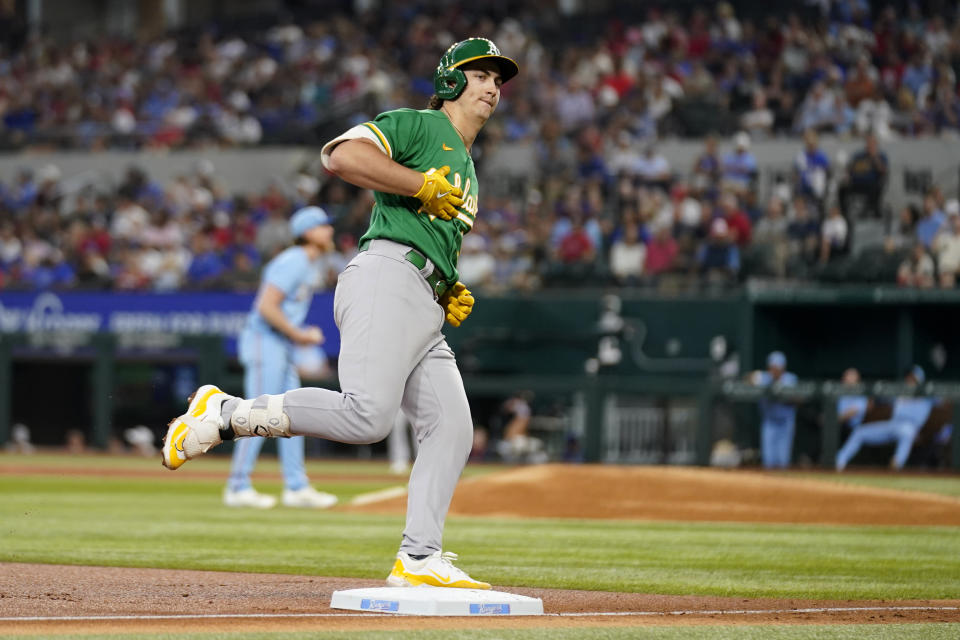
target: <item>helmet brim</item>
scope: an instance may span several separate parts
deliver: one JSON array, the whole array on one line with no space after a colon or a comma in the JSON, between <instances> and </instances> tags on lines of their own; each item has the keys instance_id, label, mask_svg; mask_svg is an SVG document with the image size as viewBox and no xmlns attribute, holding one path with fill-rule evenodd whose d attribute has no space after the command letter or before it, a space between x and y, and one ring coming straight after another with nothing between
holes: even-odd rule
<instances>
[{"instance_id":1,"label":"helmet brim","mask_svg":"<svg viewBox=\"0 0 960 640\"><path fill-rule=\"evenodd\" d=\"M451 65L449 68L457 68L474 61L485 59L492 59L497 63L500 69L501 82L505 83L514 77L519 73L519 66L513 59L500 55L491 55L487 54L468 58Z\"/></svg>"}]
</instances>

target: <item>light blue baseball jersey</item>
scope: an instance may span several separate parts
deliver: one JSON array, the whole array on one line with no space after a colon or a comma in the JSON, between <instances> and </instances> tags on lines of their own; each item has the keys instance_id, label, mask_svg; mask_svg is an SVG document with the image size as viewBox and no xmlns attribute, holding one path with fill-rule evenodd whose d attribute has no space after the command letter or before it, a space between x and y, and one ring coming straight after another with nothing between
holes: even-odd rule
<instances>
[{"instance_id":1,"label":"light blue baseball jersey","mask_svg":"<svg viewBox=\"0 0 960 640\"><path fill-rule=\"evenodd\" d=\"M922 397L899 397L895 402L892 414L891 421L899 421L908 422L918 427L923 425L927 420L934 404L933 399Z\"/></svg>"},{"instance_id":2,"label":"light blue baseball jersey","mask_svg":"<svg viewBox=\"0 0 960 640\"><path fill-rule=\"evenodd\" d=\"M788 424L794 421L796 413L796 406L779 402L773 399L764 398L759 403L760 410L764 422L770 422L778 424ZM786 387L796 386L797 378L795 374L785 371L777 382L777 386ZM761 371L756 384L766 387L774 383L772 375L767 371Z\"/></svg>"},{"instance_id":3,"label":"light blue baseball jersey","mask_svg":"<svg viewBox=\"0 0 960 640\"><path fill-rule=\"evenodd\" d=\"M869 400L866 396L840 396L837 402L837 415L841 416L850 409L855 409L856 411L848 421L849 426L856 426L861 423L868 408Z\"/></svg>"},{"instance_id":4,"label":"light blue baseball jersey","mask_svg":"<svg viewBox=\"0 0 960 640\"><path fill-rule=\"evenodd\" d=\"M264 286L270 284L281 290L285 296L280 308L293 326L301 326L307 316L314 292L319 286L322 276L321 268L322 260L310 261L304 248L299 246L293 246L280 253L267 264L261 277L261 290L247 319L246 328L260 333L277 333L256 309Z\"/></svg>"}]
</instances>

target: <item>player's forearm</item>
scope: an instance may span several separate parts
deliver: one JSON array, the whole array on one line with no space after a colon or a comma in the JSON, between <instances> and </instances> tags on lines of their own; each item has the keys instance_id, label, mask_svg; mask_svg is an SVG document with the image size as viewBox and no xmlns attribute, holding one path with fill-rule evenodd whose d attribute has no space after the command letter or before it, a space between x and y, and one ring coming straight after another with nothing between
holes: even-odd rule
<instances>
[{"instance_id":1,"label":"player's forearm","mask_svg":"<svg viewBox=\"0 0 960 640\"><path fill-rule=\"evenodd\" d=\"M291 324L280 307L268 304L259 304L258 309L259 313L269 325L292 341L296 341L298 332L298 328Z\"/></svg>"},{"instance_id":2,"label":"player's forearm","mask_svg":"<svg viewBox=\"0 0 960 640\"><path fill-rule=\"evenodd\" d=\"M424 181L423 175L392 160L373 144L363 140L348 140L336 146L331 153L327 168L340 178L357 186L382 192L404 195L411 195L418 192Z\"/></svg>"}]
</instances>

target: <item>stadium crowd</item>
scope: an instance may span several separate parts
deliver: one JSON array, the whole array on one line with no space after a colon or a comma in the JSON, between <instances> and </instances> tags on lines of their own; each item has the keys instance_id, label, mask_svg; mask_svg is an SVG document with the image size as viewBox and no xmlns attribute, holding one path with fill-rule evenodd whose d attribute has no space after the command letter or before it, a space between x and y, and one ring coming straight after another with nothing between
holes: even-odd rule
<instances>
[{"instance_id":1,"label":"stadium crowd","mask_svg":"<svg viewBox=\"0 0 960 640\"><path fill-rule=\"evenodd\" d=\"M823 0L768 12L757 22L725 2L675 11L654 6L605 12L545 14L533 3L512 7L511 18L478 17L462 9L424 14L409 3L387 3L375 16L364 12L301 23L284 19L268 30L179 34L145 42L115 39L66 44L34 36L15 49L0 49L0 146L7 149L169 149L317 143L390 107L426 105L434 67L444 45L463 35L490 34L504 52L517 58L524 72L505 88L499 113L473 151L485 186L478 229L464 238L460 278L478 288L524 289L601 283L667 289L733 285L749 277L884 281L919 287L954 287L960 262L960 204L935 187L898 214L885 243L874 251L850 256L853 201L869 216L884 216L888 164L882 146L897 137L960 134L960 6L944 2L912 2L875 6L862 0ZM133 166L115 190L67 189L56 165L0 177L0 287L141 290L256 287L258 268L288 241L285 221L298 206L316 202L336 219L338 252L331 261L331 274L354 252L372 203L368 194L305 172L256 194L218 182L214 166L203 164L163 185ZM759 201L752 141L769 136L797 140L794 171L766 201ZM669 137L705 137L704 149L691 167L672 167L657 142ZM820 134L863 137L863 148L842 166L820 149Z\"/></svg>"}]
</instances>

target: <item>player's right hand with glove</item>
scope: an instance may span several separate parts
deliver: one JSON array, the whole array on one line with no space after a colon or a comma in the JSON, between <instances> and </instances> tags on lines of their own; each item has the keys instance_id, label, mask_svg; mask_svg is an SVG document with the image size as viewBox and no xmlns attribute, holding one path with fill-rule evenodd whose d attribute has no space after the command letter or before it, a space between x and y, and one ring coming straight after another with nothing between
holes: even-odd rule
<instances>
[{"instance_id":1,"label":"player's right hand with glove","mask_svg":"<svg viewBox=\"0 0 960 640\"><path fill-rule=\"evenodd\" d=\"M421 187L413 196L419 199L422 203L421 211L441 218L447 221L457 217L458 213L457 208L463 204L461 188L453 186L446 178L450 171L450 166L444 166L438 169L431 169L423 173L424 182Z\"/></svg>"},{"instance_id":2,"label":"player's right hand with glove","mask_svg":"<svg viewBox=\"0 0 960 640\"><path fill-rule=\"evenodd\" d=\"M464 320L471 314L475 301L471 293L462 282L457 282L440 298L439 302L445 312L446 321L451 325L458 328Z\"/></svg>"}]
</instances>

